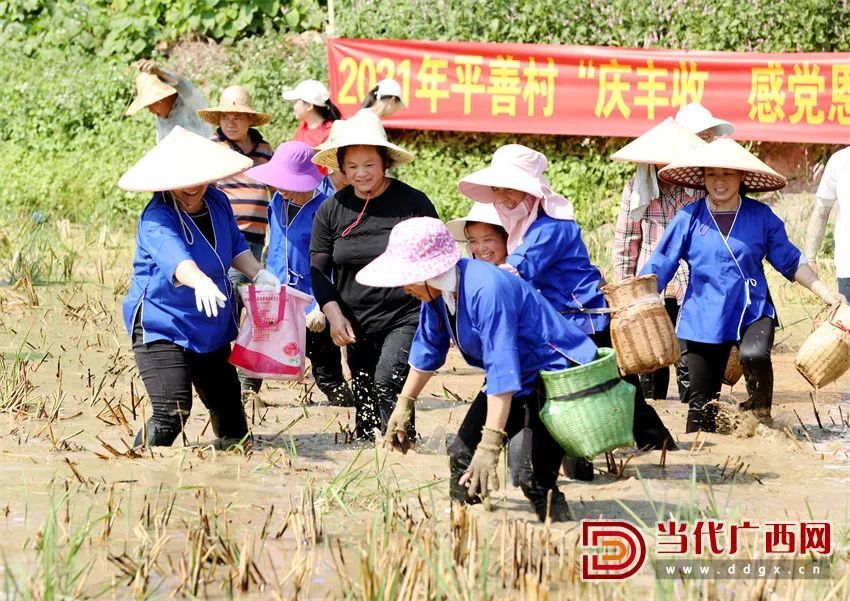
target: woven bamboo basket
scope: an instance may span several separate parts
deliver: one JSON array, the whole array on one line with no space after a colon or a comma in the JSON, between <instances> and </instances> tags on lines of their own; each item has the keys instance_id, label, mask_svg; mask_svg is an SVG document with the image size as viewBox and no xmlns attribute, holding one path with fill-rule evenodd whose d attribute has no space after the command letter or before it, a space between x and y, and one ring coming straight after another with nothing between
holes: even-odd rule
<instances>
[{"instance_id":1,"label":"woven bamboo basket","mask_svg":"<svg viewBox=\"0 0 850 601\"><path fill-rule=\"evenodd\" d=\"M680 355L680 349L674 328L657 290L657 278L654 274L624 280L616 284L604 286L602 290L613 312L610 325L612 344L616 352L619 369L624 374L643 374L652 372L675 363Z\"/></svg>"},{"instance_id":2,"label":"woven bamboo basket","mask_svg":"<svg viewBox=\"0 0 850 601\"><path fill-rule=\"evenodd\" d=\"M818 327L802 344L795 358L795 366L800 373L813 387L817 389L835 381L850 368L850 306L843 304L830 312L827 320Z\"/></svg>"},{"instance_id":3,"label":"woven bamboo basket","mask_svg":"<svg viewBox=\"0 0 850 601\"><path fill-rule=\"evenodd\" d=\"M724 374L723 383L733 387L738 382L743 374L742 366L740 360L740 355L738 345L732 345Z\"/></svg>"}]
</instances>

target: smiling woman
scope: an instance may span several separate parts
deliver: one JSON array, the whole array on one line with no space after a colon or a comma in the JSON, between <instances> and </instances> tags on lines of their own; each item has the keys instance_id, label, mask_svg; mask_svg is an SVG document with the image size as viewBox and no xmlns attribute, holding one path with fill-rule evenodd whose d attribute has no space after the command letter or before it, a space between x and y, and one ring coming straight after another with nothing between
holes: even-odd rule
<instances>
[{"instance_id":1,"label":"smiling woman","mask_svg":"<svg viewBox=\"0 0 850 601\"><path fill-rule=\"evenodd\" d=\"M731 348L738 345L749 397L742 407L761 417L769 417L772 403L773 375L771 360L776 314L767 286L763 263L767 261L788 280L800 283L831 305L847 301L821 282L808 264L808 259L789 240L783 223L768 206L747 196L747 192L778 190L785 186L786 179L731 139L718 139L710 144L699 147L679 162L668 165L659 171L659 177L670 184L706 189L706 197L680 209L670 223L652 255L640 274L657 273L659 291L663 291L683 261L689 266L690 277L677 323L677 335L686 341L690 379L690 404L685 432L716 431L716 407L712 402L718 395Z\"/></svg>"},{"instance_id":2,"label":"smiling woman","mask_svg":"<svg viewBox=\"0 0 850 601\"><path fill-rule=\"evenodd\" d=\"M321 206L315 216L311 241L311 277L314 294L329 322L331 337L336 345L348 347L347 360L351 372L356 409L355 420L356 435L361 438L373 438L375 429L385 432L387 420L408 370L407 357L419 317L419 303L405 294L401 288L372 288L359 284L355 278L359 271L386 248L390 232L395 225L411 217L438 216L435 209L424 193L385 175L388 166L412 162L414 155L388 141L378 116L369 111L360 111L353 117L338 124L332 144L327 142L313 158L313 162L335 171L342 169L349 183Z\"/></svg>"},{"instance_id":3,"label":"smiling woman","mask_svg":"<svg viewBox=\"0 0 850 601\"><path fill-rule=\"evenodd\" d=\"M238 441L248 434L235 368L228 362L230 343L237 334L227 269L232 266L255 282L280 287L279 279L259 266L238 228L225 195L208 183L237 174L251 165L251 159L177 127L122 176L118 185L127 191L155 193L139 219L132 279L123 307L124 324L131 338L135 359L153 408L153 415L136 437L136 445L171 445L180 433L191 411L193 386L209 412L214 435Z\"/></svg>"}]
</instances>

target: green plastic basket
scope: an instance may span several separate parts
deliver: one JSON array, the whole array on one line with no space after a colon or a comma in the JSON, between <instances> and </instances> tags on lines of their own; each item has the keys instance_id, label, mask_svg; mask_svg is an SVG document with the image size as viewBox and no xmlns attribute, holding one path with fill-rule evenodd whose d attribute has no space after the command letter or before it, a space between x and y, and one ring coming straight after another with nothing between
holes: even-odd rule
<instances>
[{"instance_id":1,"label":"green plastic basket","mask_svg":"<svg viewBox=\"0 0 850 601\"><path fill-rule=\"evenodd\" d=\"M589 363L564 370L540 372L545 386L547 400L540 412L541 419L552 436L570 457L590 458L613 449L633 445L633 426L635 387L621 379L618 371L615 351L610 348L599 348L596 359Z\"/></svg>"}]
</instances>

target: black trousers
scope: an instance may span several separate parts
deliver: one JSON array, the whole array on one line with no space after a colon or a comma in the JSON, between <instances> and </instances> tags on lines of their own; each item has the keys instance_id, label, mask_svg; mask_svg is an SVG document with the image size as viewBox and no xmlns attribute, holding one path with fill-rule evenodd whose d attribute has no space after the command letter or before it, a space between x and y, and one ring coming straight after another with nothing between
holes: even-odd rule
<instances>
[{"instance_id":1,"label":"black trousers","mask_svg":"<svg viewBox=\"0 0 850 601\"><path fill-rule=\"evenodd\" d=\"M639 376L644 397L662 401L667 398L670 375L670 366ZM686 352L687 348L687 342L679 338L681 354L675 368L680 401L687 402L688 380ZM674 326L677 320L680 308L676 298L665 298L665 308Z\"/></svg>"},{"instance_id":2,"label":"black trousers","mask_svg":"<svg viewBox=\"0 0 850 601\"><path fill-rule=\"evenodd\" d=\"M662 449L666 443L667 449L672 449L676 446L669 431L665 426L654 408L649 405L646 401L638 376L634 374L622 376L625 381L636 387L633 430L636 445L640 448ZM589 336L598 347L612 347L610 328L603 330Z\"/></svg>"},{"instance_id":3,"label":"black trousers","mask_svg":"<svg viewBox=\"0 0 850 601\"><path fill-rule=\"evenodd\" d=\"M533 393L523 397L513 397L505 428L509 440L526 427L526 421L531 432L531 461L533 481L521 484L524 493L529 497L529 490L538 490L545 499L545 491L557 488L557 478L564 452L560 446L552 437L540 419L539 412L545 401L542 382L538 382ZM473 401L459 428L457 436L449 447L451 472L450 491L455 500L466 500L466 490L456 482L469 465L472 455L480 442L487 413L487 396L482 389Z\"/></svg>"},{"instance_id":4,"label":"black trousers","mask_svg":"<svg viewBox=\"0 0 850 601\"><path fill-rule=\"evenodd\" d=\"M211 353L195 353L168 341L158 341L144 344L141 325L137 322L133 334L132 342L136 362L152 406L153 414L146 423L147 439L143 441L143 431L138 432L135 441L136 446L143 443L149 446L170 446L182 431L192 409L192 386L196 390L201 400L209 411L213 433L220 438L242 439L249 431L241 400L240 386L235 367L227 361L231 350L229 343Z\"/></svg>"},{"instance_id":5,"label":"black trousers","mask_svg":"<svg viewBox=\"0 0 850 601\"><path fill-rule=\"evenodd\" d=\"M355 406L355 434L358 438L369 439L373 438L375 428L385 434L388 419L394 408L409 370L408 360L410 348L416 331L416 325L404 325L391 330L377 333L365 333L361 331L355 331L357 342L347 346L347 361L352 377L352 390ZM415 436L415 426L408 435Z\"/></svg>"},{"instance_id":6,"label":"black trousers","mask_svg":"<svg viewBox=\"0 0 850 601\"><path fill-rule=\"evenodd\" d=\"M688 358L690 378L690 400L686 432L694 432L700 430L711 432L716 431L716 408L709 403L719 396L726 365L733 342L727 342L716 344L688 341ZM739 348L740 356L748 393L748 400L742 404L742 408L769 413L772 404L773 378L771 355L775 331L774 318L764 317L743 329Z\"/></svg>"},{"instance_id":7,"label":"black trousers","mask_svg":"<svg viewBox=\"0 0 850 601\"><path fill-rule=\"evenodd\" d=\"M340 389L347 386L343 375L341 351L333 342L330 335L330 329L327 325L323 332L313 332L308 330L306 334L306 354L310 361L312 373L318 388L330 399L336 398ZM260 391L262 379L248 377L240 373L240 381L243 390Z\"/></svg>"}]
</instances>

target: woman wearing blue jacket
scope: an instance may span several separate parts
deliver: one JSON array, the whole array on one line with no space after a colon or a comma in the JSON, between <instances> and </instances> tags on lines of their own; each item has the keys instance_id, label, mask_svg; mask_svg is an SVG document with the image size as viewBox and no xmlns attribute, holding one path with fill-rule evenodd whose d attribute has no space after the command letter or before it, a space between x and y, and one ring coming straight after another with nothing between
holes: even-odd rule
<instances>
[{"instance_id":1,"label":"woman wearing blue jacket","mask_svg":"<svg viewBox=\"0 0 850 601\"><path fill-rule=\"evenodd\" d=\"M266 267L289 286L313 296L310 275L310 245L313 220L320 206L329 196L322 191L323 176L312 162L314 150L304 142L290 141L278 146L270 162L245 171L246 175L276 190L268 209L269 231L269 244ZM340 349L332 342L325 317L314 300L307 308L307 354L317 386L327 397L330 404L350 407L353 403L352 393L343 376ZM261 380L251 380L254 392L259 390Z\"/></svg>"},{"instance_id":2,"label":"woman wearing blue jacket","mask_svg":"<svg viewBox=\"0 0 850 601\"><path fill-rule=\"evenodd\" d=\"M436 370L443 365L452 339L468 364L486 369L486 385L471 405L450 448L450 497L463 502L475 502L500 486L495 472L500 453L508 439L527 425L532 430L531 455L532 471L519 484L541 520L565 521L571 519L566 501L557 487L557 476L563 452L538 418L544 400L539 375L540 370L559 370L595 359L597 346L582 332L561 316L527 283L486 262L461 258L456 242L443 224L436 219L425 217L406 220L393 228L386 251L359 272L356 281L371 287L404 287L405 293L422 301L420 319L409 357L410 370L388 424L384 445L406 452L412 442L409 436L416 398Z\"/></svg>"},{"instance_id":3,"label":"woman wearing blue jacket","mask_svg":"<svg viewBox=\"0 0 850 601\"><path fill-rule=\"evenodd\" d=\"M768 418L772 404L773 376L770 355L773 344L776 312L769 295L763 265L765 259L786 279L800 283L831 305L846 300L819 280L803 254L789 240L783 223L767 205L747 197L745 193L782 189L785 179L731 139L720 139L696 150L682 161L660 169L659 176L670 183L706 190L706 196L678 211L640 274L656 273L659 291L663 291L683 260L689 266L690 278L677 323L677 335L687 341L691 393L686 432L716 431L716 407L712 402L718 395L731 346L739 343L742 366L753 376L747 379L749 398L741 407Z\"/></svg>"},{"instance_id":4,"label":"woman wearing blue jacket","mask_svg":"<svg viewBox=\"0 0 850 601\"><path fill-rule=\"evenodd\" d=\"M237 226L227 196L207 183L239 173L252 165L251 160L178 126L123 175L118 185L127 191L156 192L139 219L135 257L129 292L123 304L123 315L139 370L154 412L136 438L136 445L170 446L182 431L192 407L192 385L208 410L214 435L226 439L242 439L248 432L236 370L228 361L231 341L236 337L237 329L227 271L232 266L256 282L280 288L280 280L259 265Z\"/></svg>"},{"instance_id":5,"label":"woman wearing blue jacket","mask_svg":"<svg viewBox=\"0 0 850 601\"><path fill-rule=\"evenodd\" d=\"M600 270L592 264L569 200L551 190L544 173L549 163L543 154L522 145L510 144L499 148L494 154L490 166L460 179L458 190L474 201L494 204L508 236L507 244L509 255L504 268L532 284L553 306L576 327L588 335L598 346L611 347L611 342L607 304L600 288L603 282ZM636 387L634 422L633 428L635 440L639 448L676 449L675 442L655 410L647 404L637 376L626 376L626 380ZM587 465L579 470L587 474Z\"/></svg>"}]
</instances>

